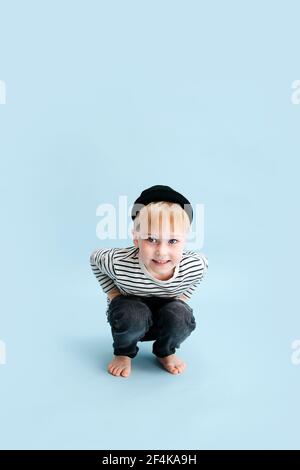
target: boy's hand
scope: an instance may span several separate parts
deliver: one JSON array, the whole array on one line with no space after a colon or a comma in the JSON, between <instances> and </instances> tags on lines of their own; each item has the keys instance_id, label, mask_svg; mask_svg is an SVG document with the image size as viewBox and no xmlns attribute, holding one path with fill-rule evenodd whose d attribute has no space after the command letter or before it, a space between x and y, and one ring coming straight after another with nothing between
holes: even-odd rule
<instances>
[{"instance_id":1,"label":"boy's hand","mask_svg":"<svg viewBox=\"0 0 300 470\"><path fill-rule=\"evenodd\" d=\"M181 294L181 298L180 296L179 299L185 301L185 303L188 299L189 300L186 296L182 295Z\"/></svg>"},{"instance_id":2,"label":"boy's hand","mask_svg":"<svg viewBox=\"0 0 300 470\"><path fill-rule=\"evenodd\" d=\"M113 289L107 294L110 301L115 297L122 295L120 291L116 288Z\"/></svg>"}]
</instances>

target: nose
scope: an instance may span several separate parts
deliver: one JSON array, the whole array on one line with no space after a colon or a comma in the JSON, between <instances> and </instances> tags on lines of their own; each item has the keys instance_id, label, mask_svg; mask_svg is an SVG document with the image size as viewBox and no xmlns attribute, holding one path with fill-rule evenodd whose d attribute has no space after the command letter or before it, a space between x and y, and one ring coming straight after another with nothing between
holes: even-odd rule
<instances>
[{"instance_id":1,"label":"nose","mask_svg":"<svg viewBox=\"0 0 300 470\"><path fill-rule=\"evenodd\" d=\"M156 254L157 258L161 260L167 259L168 252L167 250L167 246L163 243L159 243L161 244L157 247Z\"/></svg>"}]
</instances>

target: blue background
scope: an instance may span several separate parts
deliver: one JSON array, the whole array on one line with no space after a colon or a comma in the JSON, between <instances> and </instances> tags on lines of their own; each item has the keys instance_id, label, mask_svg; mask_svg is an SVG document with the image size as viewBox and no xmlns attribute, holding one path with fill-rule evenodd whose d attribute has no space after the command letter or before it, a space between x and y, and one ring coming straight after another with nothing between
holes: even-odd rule
<instances>
[{"instance_id":1,"label":"blue background","mask_svg":"<svg viewBox=\"0 0 300 470\"><path fill-rule=\"evenodd\" d=\"M291 341L300 337L299 294L299 138L300 106L291 104L292 82L299 79L300 2L246 1L50 1L13 1L1 3L1 44L0 79L6 81L6 104L0 106L1 258L1 307L0 339L6 343L7 363L0 366L0 447L8 449L198 449L299 448L299 411L300 366L291 364ZM104 202L117 205L119 195L126 195L130 205L143 189L154 184L167 184L186 195L192 202L205 204L205 242L201 249L209 258L209 272L190 301L198 327L177 352L189 365L183 374L175 377L159 368L151 351L152 343L142 343L129 379L112 377L105 369L112 356L112 340L105 314L106 300L89 267L89 255L93 249L108 246L131 246L131 240L99 240L96 235L96 207Z\"/></svg>"}]
</instances>

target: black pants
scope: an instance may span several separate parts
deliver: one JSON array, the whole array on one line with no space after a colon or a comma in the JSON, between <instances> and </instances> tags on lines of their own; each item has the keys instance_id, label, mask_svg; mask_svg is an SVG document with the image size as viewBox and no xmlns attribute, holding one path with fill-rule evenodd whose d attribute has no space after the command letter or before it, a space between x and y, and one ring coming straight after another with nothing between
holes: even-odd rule
<instances>
[{"instance_id":1,"label":"black pants","mask_svg":"<svg viewBox=\"0 0 300 470\"><path fill-rule=\"evenodd\" d=\"M193 309L184 301L177 299L169 299L158 297L145 297L130 295L127 296L121 295L112 299L107 310L107 320L110 324L113 338L114 355L123 355L134 358L140 349L136 346L138 341L147 341L156 340L153 344L153 354L159 357L164 357L175 353L175 348L179 348L181 343L187 338L196 327L196 323L193 314Z\"/></svg>"}]
</instances>

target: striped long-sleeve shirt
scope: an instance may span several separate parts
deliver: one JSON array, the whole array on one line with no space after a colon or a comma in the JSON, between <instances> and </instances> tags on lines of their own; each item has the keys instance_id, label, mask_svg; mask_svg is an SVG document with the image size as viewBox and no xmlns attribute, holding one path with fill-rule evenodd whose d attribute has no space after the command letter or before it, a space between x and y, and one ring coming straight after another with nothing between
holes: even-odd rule
<instances>
[{"instance_id":1,"label":"striped long-sleeve shirt","mask_svg":"<svg viewBox=\"0 0 300 470\"><path fill-rule=\"evenodd\" d=\"M155 296L167 298L178 298L184 294L189 300L194 292L196 287L201 281L208 268L208 259L204 254L190 250L184 251L180 263L176 266L172 278L165 280L158 280L151 275L139 257L139 248L134 246L123 248L110 248L98 249L92 252L90 256L90 263L93 271L103 291L107 294L115 287L124 295L151 296ZM110 301L107 297L108 306Z\"/></svg>"}]
</instances>

